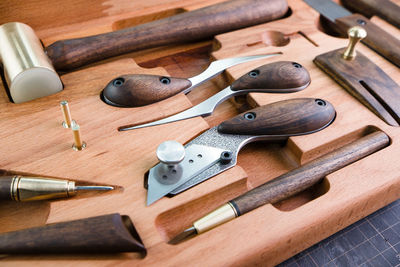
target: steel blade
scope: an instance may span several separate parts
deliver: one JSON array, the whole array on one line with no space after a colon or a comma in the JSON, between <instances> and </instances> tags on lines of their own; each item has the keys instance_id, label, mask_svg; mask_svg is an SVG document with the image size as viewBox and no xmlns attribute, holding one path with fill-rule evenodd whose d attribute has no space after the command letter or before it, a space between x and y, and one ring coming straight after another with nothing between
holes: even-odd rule
<instances>
[{"instance_id":1,"label":"steel blade","mask_svg":"<svg viewBox=\"0 0 400 267\"><path fill-rule=\"evenodd\" d=\"M228 87L221 91L204 101L188 109L163 119L147 123L134 126L125 126L118 129L120 131L125 131L147 127L155 126L187 119L200 116L207 116L212 114L212 113L218 105L220 103L228 98L240 94L244 93L240 91L232 91L230 85Z\"/></svg>"},{"instance_id":2,"label":"steel blade","mask_svg":"<svg viewBox=\"0 0 400 267\"><path fill-rule=\"evenodd\" d=\"M231 58L223 59L214 61L209 65L207 69L198 75L195 76L188 79L193 84L189 88L184 90L183 92L186 93L190 92L193 88L219 74L226 69L235 65L255 60L259 59L263 59L275 56L281 55L283 53L279 52L277 53L259 55L247 56Z\"/></svg>"},{"instance_id":3,"label":"steel blade","mask_svg":"<svg viewBox=\"0 0 400 267\"><path fill-rule=\"evenodd\" d=\"M332 22L335 22L336 19L347 16L352 15L352 13L343 7L330 0L304 0L307 4L317 11Z\"/></svg>"},{"instance_id":4,"label":"steel blade","mask_svg":"<svg viewBox=\"0 0 400 267\"><path fill-rule=\"evenodd\" d=\"M203 145L192 144L194 145L187 145L185 149L185 157L183 161L178 164L174 172L170 172L169 170L164 164L160 163L150 169L148 179L147 206L166 195L173 190L208 168L218 162L221 154L224 150L220 148Z\"/></svg>"}]
</instances>

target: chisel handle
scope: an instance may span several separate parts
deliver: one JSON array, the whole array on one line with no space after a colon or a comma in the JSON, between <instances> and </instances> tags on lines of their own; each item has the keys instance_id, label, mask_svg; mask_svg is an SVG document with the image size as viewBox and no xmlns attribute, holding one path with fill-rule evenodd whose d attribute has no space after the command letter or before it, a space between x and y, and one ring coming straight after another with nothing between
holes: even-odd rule
<instances>
[{"instance_id":1,"label":"chisel handle","mask_svg":"<svg viewBox=\"0 0 400 267\"><path fill-rule=\"evenodd\" d=\"M11 193L11 187L14 177L12 176L2 176L4 177L0 177L0 201L5 200L12 200Z\"/></svg>"},{"instance_id":2,"label":"chisel handle","mask_svg":"<svg viewBox=\"0 0 400 267\"><path fill-rule=\"evenodd\" d=\"M53 64L56 70L67 70L79 67L89 63L141 49L145 49L163 45L199 40L212 37L218 34L266 22L282 17L288 11L288 5L286 0L233 0L224 2L203 8L179 14L174 16L133 27L89 37L58 41L46 48L46 52Z\"/></svg>"},{"instance_id":3,"label":"chisel handle","mask_svg":"<svg viewBox=\"0 0 400 267\"><path fill-rule=\"evenodd\" d=\"M363 14L367 17L371 17L375 15L380 17L400 29L400 6L396 4L389 0L341 0L341 2L344 6L357 13Z\"/></svg>"},{"instance_id":4,"label":"chisel handle","mask_svg":"<svg viewBox=\"0 0 400 267\"><path fill-rule=\"evenodd\" d=\"M379 150L389 145L389 137L384 133L380 131L376 131L363 137L358 140L351 143L307 163L300 167L295 169L251 190L244 194L230 201L231 206L233 206L238 216L239 216L256 208L269 203L275 203L294 195L304 190L317 183L327 175L340 169Z\"/></svg>"}]
</instances>

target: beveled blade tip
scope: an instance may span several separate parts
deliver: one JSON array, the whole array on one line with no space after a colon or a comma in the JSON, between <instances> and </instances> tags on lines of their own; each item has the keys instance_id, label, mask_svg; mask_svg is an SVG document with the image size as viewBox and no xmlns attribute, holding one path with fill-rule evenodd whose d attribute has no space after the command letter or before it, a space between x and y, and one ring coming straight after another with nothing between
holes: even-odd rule
<instances>
[{"instance_id":1,"label":"beveled blade tip","mask_svg":"<svg viewBox=\"0 0 400 267\"><path fill-rule=\"evenodd\" d=\"M174 245L179 243L192 237L198 234L196 230L193 226L185 230L173 238L167 243L173 245Z\"/></svg>"},{"instance_id":2,"label":"beveled blade tip","mask_svg":"<svg viewBox=\"0 0 400 267\"><path fill-rule=\"evenodd\" d=\"M109 191L114 190L120 187L110 186L106 186L90 185L86 185L84 186L77 186L75 187L75 191Z\"/></svg>"}]
</instances>

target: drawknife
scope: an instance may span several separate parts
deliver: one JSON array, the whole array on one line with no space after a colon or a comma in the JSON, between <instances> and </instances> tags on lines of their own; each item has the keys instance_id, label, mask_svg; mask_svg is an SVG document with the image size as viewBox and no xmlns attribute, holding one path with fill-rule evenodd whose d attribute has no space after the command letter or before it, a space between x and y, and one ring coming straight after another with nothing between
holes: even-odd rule
<instances>
[{"instance_id":1,"label":"drawknife","mask_svg":"<svg viewBox=\"0 0 400 267\"><path fill-rule=\"evenodd\" d=\"M183 151L164 151L162 155L156 154L162 161L149 170L145 177L145 187L147 184L147 206L168 194L175 195L236 165L238 153L242 147L248 143L261 140L285 140L289 137L314 133L323 129L332 123L336 114L334 107L328 102L322 99L306 98L293 99L281 101L256 108L223 122L219 125L208 130L185 145ZM179 153L178 160L175 155ZM168 154L174 156L168 158Z\"/></svg>"}]
</instances>

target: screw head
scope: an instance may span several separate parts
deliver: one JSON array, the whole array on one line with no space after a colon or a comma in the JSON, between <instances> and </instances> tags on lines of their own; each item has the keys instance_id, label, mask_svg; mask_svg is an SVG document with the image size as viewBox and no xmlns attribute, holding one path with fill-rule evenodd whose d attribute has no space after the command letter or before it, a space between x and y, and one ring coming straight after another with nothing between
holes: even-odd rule
<instances>
[{"instance_id":1,"label":"screw head","mask_svg":"<svg viewBox=\"0 0 400 267\"><path fill-rule=\"evenodd\" d=\"M160 144L157 149L156 152L157 157L160 161L161 162L168 165L173 165L178 164L184 159L185 155L185 150L184 146L180 143L176 141L172 140L168 141L166 141Z\"/></svg>"}]
</instances>

